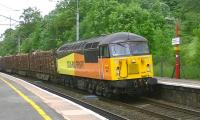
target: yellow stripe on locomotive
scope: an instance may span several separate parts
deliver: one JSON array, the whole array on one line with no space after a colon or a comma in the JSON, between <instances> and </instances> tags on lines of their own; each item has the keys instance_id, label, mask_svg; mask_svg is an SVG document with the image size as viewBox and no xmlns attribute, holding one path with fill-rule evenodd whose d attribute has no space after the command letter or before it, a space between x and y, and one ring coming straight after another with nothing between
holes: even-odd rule
<instances>
[{"instance_id":1,"label":"yellow stripe on locomotive","mask_svg":"<svg viewBox=\"0 0 200 120\"><path fill-rule=\"evenodd\" d=\"M74 53L73 53L71 54L70 54L62 58L57 60L57 62L58 70L57 68L58 73L63 74L71 75L75 75L75 69L73 65L72 66L72 61L74 61Z\"/></svg>"}]
</instances>

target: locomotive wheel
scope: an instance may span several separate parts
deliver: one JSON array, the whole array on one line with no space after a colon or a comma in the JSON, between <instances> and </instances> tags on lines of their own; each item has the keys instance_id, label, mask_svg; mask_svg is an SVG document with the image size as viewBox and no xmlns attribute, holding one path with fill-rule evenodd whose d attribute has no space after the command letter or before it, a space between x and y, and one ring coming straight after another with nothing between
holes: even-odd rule
<instances>
[{"instance_id":1,"label":"locomotive wheel","mask_svg":"<svg viewBox=\"0 0 200 120\"><path fill-rule=\"evenodd\" d=\"M96 87L95 91L96 95L97 95L101 96L102 95L103 85L102 83L99 83Z\"/></svg>"},{"instance_id":2,"label":"locomotive wheel","mask_svg":"<svg viewBox=\"0 0 200 120\"><path fill-rule=\"evenodd\" d=\"M110 90L111 91L108 85L104 84L103 87L102 91L102 95L105 97L111 97L112 92L111 94Z\"/></svg>"},{"instance_id":3,"label":"locomotive wheel","mask_svg":"<svg viewBox=\"0 0 200 120\"><path fill-rule=\"evenodd\" d=\"M70 86L71 88L75 88L75 79L72 77L71 76L69 83L70 81Z\"/></svg>"},{"instance_id":4,"label":"locomotive wheel","mask_svg":"<svg viewBox=\"0 0 200 120\"><path fill-rule=\"evenodd\" d=\"M88 85L88 92L91 94L95 93L94 92L94 87L95 89L94 84L90 83Z\"/></svg>"}]
</instances>

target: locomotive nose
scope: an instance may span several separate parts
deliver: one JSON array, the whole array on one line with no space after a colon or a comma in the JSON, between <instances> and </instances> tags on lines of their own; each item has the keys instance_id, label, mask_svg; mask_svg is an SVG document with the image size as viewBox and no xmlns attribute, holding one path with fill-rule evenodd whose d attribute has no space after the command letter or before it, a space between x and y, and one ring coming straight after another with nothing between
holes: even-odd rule
<instances>
[{"instance_id":1,"label":"locomotive nose","mask_svg":"<svg viewBox=\"0 0 200 120\"><path fill-rule=\"evenodd\" d=\"M150 59L149 57L139 57L137 58L130 58L130 60L129 60L127 70L128 68L127 72L128 70L128 75L139 75L143 77L148 77L149 73L151 72L151 68Z\"/></svg>"},{"instance_id":2,"label":"locomotive nose","mask_svg":"<svg viewBox=\"0 0 200 120\"><path fill-rule=\"evenodd\" d=\"M116 63L115 66L116 64L115 75L119 76L116 78L120 79L124 79L139 78L144 78L151 77L153 73L152 72L152 66L151 57L149 56L136 56L138 57L132 56L134 57L129 57L118 59L116 59Z\"/></svg>"}]
</instances>

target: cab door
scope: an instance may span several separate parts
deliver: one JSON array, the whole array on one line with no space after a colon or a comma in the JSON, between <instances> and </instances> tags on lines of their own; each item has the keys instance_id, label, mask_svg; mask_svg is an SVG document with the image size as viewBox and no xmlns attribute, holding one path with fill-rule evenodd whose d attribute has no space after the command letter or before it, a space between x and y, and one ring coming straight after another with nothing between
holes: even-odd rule
<instances>
[{"instance_id":1,"label":"cab door","mask_svg":"<svg viewBox=\"0 0 200 120\"><path fill-rule=\"evenodd\" d=\"M110 80L111 78L111 74L110 61L110 57L109 46L107 45L103 45L99 46L99 61L98 59L99 63L99 75L100 79Z\"/></svg>"}]
</instances>

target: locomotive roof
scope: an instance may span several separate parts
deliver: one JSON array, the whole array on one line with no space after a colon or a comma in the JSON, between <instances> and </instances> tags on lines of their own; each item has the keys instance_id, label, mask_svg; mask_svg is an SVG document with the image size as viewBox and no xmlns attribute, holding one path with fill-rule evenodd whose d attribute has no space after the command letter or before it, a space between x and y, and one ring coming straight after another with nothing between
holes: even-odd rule
<instances>
[{"instance_id":1,"label":"locomotive roof","mask_svg":"<svg viewBox=\"0 0 200 120\"><path fill-rule=\"evenodd\" d=\"M126 32L118 32L120 33L116 33L108 35L98 37L94 38L92 38L81 41L70 43L65 44L60 47L57 51L69 49L81 49L86 47L88 45L86 44L94 43L92 44L97 43L99 44L94 45L97 47L99 45L106 44L115 43L122 42L139 41L148 41L143 37L132 33Z\"/></svg>"},{"instance_id":2,"label":"locomotive roof","mask_svg":"<svg viewBox=\"0 0 200 120\"><path fill-rule=\"evenodd\" d=\"M126 32L118 32L120 33L116 33L108 35L95 38L88 39L87 42L90 43L95 42L99 42L99 45L102 44L116 43L119 42L136 41L145 41L147 40L143 37L132 33Z\"/></svg>"}]
</instances>

